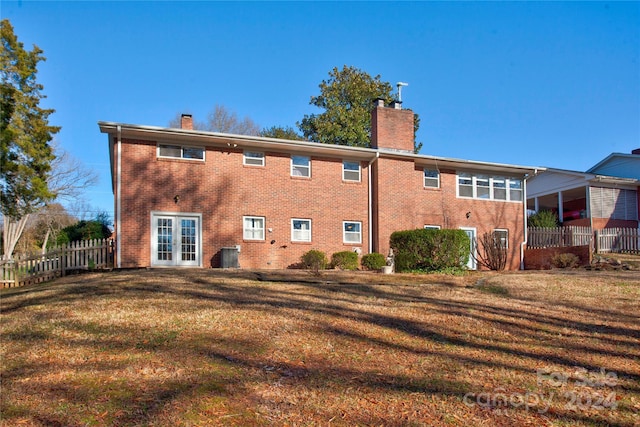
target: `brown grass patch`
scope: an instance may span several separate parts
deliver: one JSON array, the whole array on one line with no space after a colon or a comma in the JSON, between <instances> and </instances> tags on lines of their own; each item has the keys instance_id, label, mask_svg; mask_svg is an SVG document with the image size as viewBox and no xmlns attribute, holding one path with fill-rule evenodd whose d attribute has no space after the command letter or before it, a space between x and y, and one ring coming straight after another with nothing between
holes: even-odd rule
<instances>
[{"instance_id":1,"label":"brown grass patch","mask_svg":"<svg viewBox=\"0 0 640 427\"><path fill-rule=\"evenodd\" d=\"M121 271L66 277L51 283L0 291L2 376L1 425L79 426L84 425L241 425L439 425L632 426L640 423L640 280L636 272L562 272L476 273L465 276L410 275L330 272L315 276L303 271L265 272L204 270Z\"/></svg>"}]
</instances>

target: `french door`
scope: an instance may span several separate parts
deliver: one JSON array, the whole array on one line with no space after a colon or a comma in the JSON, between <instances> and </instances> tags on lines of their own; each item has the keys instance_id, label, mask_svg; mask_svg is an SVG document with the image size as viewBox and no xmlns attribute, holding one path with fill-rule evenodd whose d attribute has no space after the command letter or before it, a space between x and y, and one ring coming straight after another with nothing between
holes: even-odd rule
<instances>
[{"instance_id":1,"label":"french door","mask_svg":"<svg viewBox=\"0 0 640 427\"><path fill-rule=\"evenodd\" d=\"M151 262L152 266L201 266L201 215L193 214L152 213Z\"/></svg>"}]
</instances>

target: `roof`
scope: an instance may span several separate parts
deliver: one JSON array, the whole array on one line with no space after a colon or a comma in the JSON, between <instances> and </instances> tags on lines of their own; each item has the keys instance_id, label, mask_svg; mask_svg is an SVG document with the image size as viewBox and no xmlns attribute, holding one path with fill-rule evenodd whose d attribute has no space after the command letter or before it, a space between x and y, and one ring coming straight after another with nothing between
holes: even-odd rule
<instances>
[{"instance_id":1,"label":"roof","mask_svg":"<svg viewBox=\"0 0 640 427\"><path fill-rule=\"evenodd\" d=\"M120 137L141 139L146 140L179 142L196 145L225 147L234 143L234 147L256 149L279 152L304 153L320 156L344 158L358 160L371 161L379 157L412 160L416 163L425 167L475 170L521 176L532 176L546 168L459 159L416 154L391 150L356 147L328 144L313 142L221 133L197 130L128 124L122 123L99 121L98 124L101 132L116 136L120 131Z\"/></svg>"}]
</instances>

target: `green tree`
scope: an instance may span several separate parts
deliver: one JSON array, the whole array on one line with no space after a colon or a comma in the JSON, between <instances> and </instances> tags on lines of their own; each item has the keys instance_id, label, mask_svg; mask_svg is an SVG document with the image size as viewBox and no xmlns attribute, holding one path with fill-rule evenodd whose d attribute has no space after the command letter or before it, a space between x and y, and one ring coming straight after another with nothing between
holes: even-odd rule
<instances>
[{"instance_id":1,"label":"green tree","mask_svg":"<svg viewBox=\"0 0 640 427\"><path fill-rule=\"evenodd\" d=\"M302 136L297 133L295 129L289 126L284 127L282 126L274 126L262 129L259 136L272 138L294 140L303 140Z\"/></svg>"},{"instance_id":2,"label":"green tree","mask_svg":"<svg viewBox=\"0 0 640 427\"><path fill-rule=\"evenodd\" d=\"M46 97L42 94L43 86L36 81L38 63L45 60L42 50L34 45L31 51L25 50L24 45L19 41L9 20L3 19L0 24L0 65L1 84L0 93L0 163L2 167L0 178L0 201L4 222L3 249L5 257L10 258L30 214L55 197L48 184L48 180L51 164L55 157L51 142L53 135L59 131L59 127L49 125L48 117L55 110L40 108L40 100Z\"/></svg>"},{"instance_id":3,"label":"green tree","mask_svg":"<svg viewBox=\"0 0 640 427\"><path fill-rule=\"evenodd\" d=\"M329 79L319 83L320 95L311 97L310 104L324 110L323 113L307 115L297 124L306 139L322 143L326 143L351 146L370 147L371 139L371 111L374 105L374 100L383 98L387 104L393 100L392 85L388 82L382 81L380 75L372 77L367 73L355 67L345 65L341 70L335 67L329 72ZM414 135L419 125L419 119L416 114L414 122ZM422 144L415 146L416 153Z\"/></svg>"}]
</instances>

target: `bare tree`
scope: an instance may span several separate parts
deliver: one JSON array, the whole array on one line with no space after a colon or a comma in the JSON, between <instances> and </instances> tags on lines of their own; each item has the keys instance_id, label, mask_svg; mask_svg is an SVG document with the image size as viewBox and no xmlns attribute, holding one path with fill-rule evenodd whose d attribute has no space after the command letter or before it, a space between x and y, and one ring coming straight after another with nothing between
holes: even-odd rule
<instances>
[{"instance_id":1,"label":"bare tree","mask_svg":"<svg viewBox=\"0 0 640 427\"><path fill-rule=\"evenodd\" d=\"M492 270L499 271L504 270L506 266L507 256L507 251L506 240L501 239L493 233L487 233L483 234L479 241L478 250L475 256L478 263Z\"/></svg>"},{"instance_id":2,"label":"bare tree","mask_svg":"<svg viewBox=\"0 0 640 427\"><path fill-rule=\"evenodd\" d=\"M216 104L210 113L208 114L206 123L194 121L193 128L197 130L204 130L214 132L244 135L259 136L261 129L251 118L247 117L240 119L237 114L226 107L222 105ZM169 127L174 128L181 128L181 114L177 114L169 123Z\"/></svg>"},{"instance_id":3,"label":"bare tree","mask_svg":"<svg viewBox=\"0 0 640 427\"><path fill-rule=\"evenodd\" d=\"M63 149L57 144L53 144L55 156L55 158L51 163L51 171L48 176L47 182L49 190L54 194L56 201L74 201L80 198L82 191L89 187L97 182L97 175L93 170L87 169L76 159ZM46 204L37 210L31 213L25 215L17 221L8 221L5 217L3 223L4 232L3 241L4 243L3 247L4 257L9 260L13 254L17 243L24 231L27 224L31 219L31 216L42 211L47 206Z\"/></svg>"}]
</instances>

